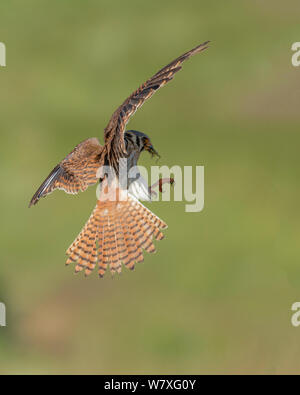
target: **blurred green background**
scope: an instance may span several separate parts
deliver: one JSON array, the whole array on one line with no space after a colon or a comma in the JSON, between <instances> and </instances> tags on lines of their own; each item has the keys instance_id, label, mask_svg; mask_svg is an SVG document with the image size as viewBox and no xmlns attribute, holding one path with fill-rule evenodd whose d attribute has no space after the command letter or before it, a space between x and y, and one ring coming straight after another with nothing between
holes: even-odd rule
<instances>
[{"instance_id":1,"label":"blurred green background","mask_svg":"<svg viewBox=\"0 0 300 395\"><path fill-rule=\"evenodd\" d=\"M162 2L78 0L68 1L6 1L0 2L0 40L7 46L7 68L0 68L0 100L1 244L0 299L7 307L7 328L0 328L0 373L99 373L103 374L182 373L300 373L300 330L291 325L291 305L300 299L299 127L300 69L291 65L291 44L300 40L299 21L300 1L192 1L166 0ZM65 250L77 235L95 206L95 187L75 197L57 191L31 210L27 208L31 196L52 168L79 142L89 137L98 136L103 142L103 129L116 107L142 82L175 57L205 40L212 40L211 49L187 62L171 84L157 93L134 117L128 127L149 133L155 146L162 156L161 165L205 165L205 210L200 213L185 213L184 203L153 203L152 210L168 223L167 238L158 244L158 254L150 256L131 273L124 269L121 276L98 278L95 273L88 279L73 275L73 268L64 268ZM151 165L151 159L145 153L140 164Z\"/></svg>"}]
</instances>

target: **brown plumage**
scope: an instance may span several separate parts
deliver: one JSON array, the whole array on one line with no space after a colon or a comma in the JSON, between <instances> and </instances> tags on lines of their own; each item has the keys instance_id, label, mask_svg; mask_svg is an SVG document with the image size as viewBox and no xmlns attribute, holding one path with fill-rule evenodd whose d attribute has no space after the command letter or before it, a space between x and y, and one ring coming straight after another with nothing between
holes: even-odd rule
<instances>
[{"instance_id":1,"label":"brown plumage","mask_svg":"<svg viewBox=\"0 0 300 395\"><path fill-rule=\"evenodd\" d=\"M141 152L145 150L157 155L148 136L143 133L135 131L125 131L126 125L131 117L139 107L159 89L173 79L174 75L182 68L182 63L195 54L204 50L209 46L207 41L177 58L159 71L142 85L131 95L123 103L113 114L104 132L105 145L101 146L97 138L88 139L76 146L74 150L58 165L52 171L37 191L30 202L30 206L35 205L41 198L46 196L56 189L60 189L73 194L86 190L88 186L93 185L100 181L101 192L96 206L90 218L79 235L67 251L68 258L67 265L74 263L76 272L84 271L87 276L92 272L97 264L99 276L103 277L108 268L113 273L120 273L123 264L129 269L134 269L135 263L143 261L143 250L151 253L155 252L154 239L162 240L164 236L161 230L167 227L166 223L161 220L137 200L146 195L146 199L151 200L152 191L132 192L131 187L135 182L127 178L127 187L122 186L118 181L120 158L126 158L128 163L127 170L136 165ZM112 181L102 170L103 165L109 165L114 169ZM163 183L167 181L173 183L174 179L158 181L160 192ZM142 188L137 179L135 191Z\"/></svg>"},{"instance_id":2,"label":"brown plumage","mask_svg":"<svg viewBox=\"0 0 300 395\"><path fill-rule=\"evenodd\" d=\"M97 176L97 171L99 168L99 163L100 155L103 149L97 138L90 138L77 145L73 151L58 165L53 170L37 191L31 200L29 207L38 203L41 197L44 197L51 193L56 189L61 189L70 194L76 194L80 191L85 191L88 187L88 186L96 184L99 179Z\"/></svg>"},{"instance_id":3,"label":"brown plumage","mask_svg":"<svg viewBox=\"0 0 300 395\"><path fill-rule=\"evenodd\" d=\"M136 262L143 262L143 249L150 253L156 252L153 242L153 237L157 240L162 240L164 236L161 230L167 227L167 225L133 197L127 195L121 199L118 197L115 201L105 200L99 200L90 218L80 234L67 251L68 258L67 265L73 262L77 262L76 269L76 273L85 270L85 275L89 275L97 263L99 267L99 276L102 278L109 266L111 273L121 272L121 266L122 262L128 268L132 270ZM117 189L117 196L121 193Z\"/></svg>"},{"instance_id":4,"label":"brown plumage","mask_svg":"<svg viewBox=\"0 0 300 395\"><path fill-rule=\"evenodd\" d=\"M208 48L209 41L197 46L193 49L180 56L164 67L132 93L113 114L108 124L105 129L104 135L105 139L105 145L102 156L103 158L107 155L110 165L116 168L117 172L118 159L126 154L126 150L123 137L126 125L131 117L144 103L148 99L159 89L172 80L174 76L182 67L182 63L194 55Z\"/></svg>"}]
</instances>

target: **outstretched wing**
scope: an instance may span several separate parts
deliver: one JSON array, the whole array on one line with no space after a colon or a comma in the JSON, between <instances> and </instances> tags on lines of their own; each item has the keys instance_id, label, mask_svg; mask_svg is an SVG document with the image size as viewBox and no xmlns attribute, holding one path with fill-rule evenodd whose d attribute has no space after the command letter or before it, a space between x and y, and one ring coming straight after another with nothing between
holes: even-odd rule
<instances>
[{"instance_id":1,"label":"outstretched wing","mask_svg":"<svg viewBox=\"0 0 300 395\"><path fill-rule=\"evenodd\" d=\"M105 130L104 134L106 146L105 147L105 153L108 157L109 162L114 166L117 164L119 158L126 152L124 138L123 138L126 125L128 123L129 119L137 110L148 99L160 88L172 80L174 76L182 67L182 63L194 55L208 48L209 40L182 55L170 63L159 71L142 85L130 96L123 103L113 114Z\"/></svg>"},{"instance_id":2,"label":"outstretched wing","mask_svg":"<svg viewBox=\"0 0 300 395\"><path fill-rule=\"evenodd\" d=\"M39 200L52 192L56 189L60 189L70 194L76 194L80 191L87 190L88 186L93 185L98 181L97 172L102 164L100 158L103 148L100 144L97 138L91 138L80 143L61 163L56 166L34 195L30 203L29 207L36 204Z\"/></svg>"}]
</instances>

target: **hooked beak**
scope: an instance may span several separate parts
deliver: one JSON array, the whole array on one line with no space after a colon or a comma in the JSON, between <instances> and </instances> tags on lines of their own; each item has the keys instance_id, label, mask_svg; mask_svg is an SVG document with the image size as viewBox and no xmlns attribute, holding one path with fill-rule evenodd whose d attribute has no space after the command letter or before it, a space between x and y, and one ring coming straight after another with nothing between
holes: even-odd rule
<instances>
[{"instance_id":1,"label":"hooked beak","mask_svg":"<svg viewBox=\"0 0 300 395\"><path fill-rule=\"evenodd\" d=\"M152 145L153 144L148 143L150 144L148 144L145 146L145 150L149 152L152 156L152 157L157 156L159 160L161 158L159 154L154 148Z\"/></svg>"}]
</instances>

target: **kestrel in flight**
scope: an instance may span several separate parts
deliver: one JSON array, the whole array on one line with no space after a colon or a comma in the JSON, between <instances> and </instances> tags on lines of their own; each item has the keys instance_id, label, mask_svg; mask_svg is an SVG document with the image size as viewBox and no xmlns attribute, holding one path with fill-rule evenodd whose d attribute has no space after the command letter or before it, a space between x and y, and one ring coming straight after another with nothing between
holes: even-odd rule
<instances>
[{"instance_id":1,"label":"kestrel in flight","mask_svg":"<svg viewBox=\"0 0 300 395\"><path fill-rule=\"evenodd\" d=\"M73 151L61 162L56 166L34 195L28 207L37 204L39 200L57 189L61 189L70 194L76 194L80 191L84 191L90 186L100 182L100 192L96 207L88 221L79 235L67 251L68 258L66 264L76 263L75 272L85 271L85 275L89 275L98 263L100 277L104 276L108 266L112 273L121 272L122 262L128 269L133 269L136 262L143 262L143 249L150 253L156 252L152 239L161 240L164 236L161 230L167 228L166 224L138 200L151 200L151 190L139 174L135 178L130 178L129 171L136 166L141 152L145 150L154 155L158 155L153 146L150 139L146 134L133 130L125 131L126 126L131 116L160 88L167 84L182 67L182 63L194 55L208 48L208 41L180 56L159 71L131 94L113 114L104 131L105 144L102 146L97 138L90 138L77 145ZM125 183L121 181L120 173L123 161L125 161ZM159 184L161 190L161 183L167 180L160 180Z\"/></svg>"}]
</instances>

